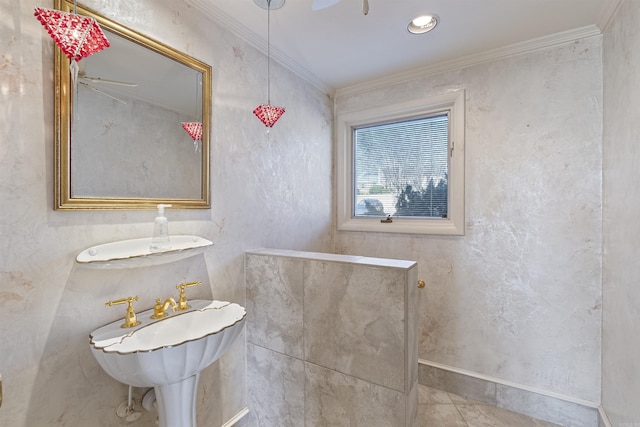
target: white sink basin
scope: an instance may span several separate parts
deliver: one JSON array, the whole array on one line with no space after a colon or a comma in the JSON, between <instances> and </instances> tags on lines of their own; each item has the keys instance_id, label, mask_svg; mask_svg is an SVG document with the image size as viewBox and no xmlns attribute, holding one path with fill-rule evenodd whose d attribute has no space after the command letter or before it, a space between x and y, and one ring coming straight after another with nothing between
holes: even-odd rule
<instances>
[{"instance_id":1,"label":"white sink basin","mask_svg":"<svg viewBox=\"0 0 640 427\"><path fill-rule=\"evenodd\" d=\"M141 324L133 328L121 329L122 319L102 327L89 334L91 352L104 370L112 377L122 383L138 387L154 387L158 401L159 427L195 427L195 407L198 378L201 371L219 358L241 332L246 315L245 309L238 304L221 301L190 300L191 310L171 314L167 318L151 319L153 309L136 314Z\"/></svg>"}]
</instances>

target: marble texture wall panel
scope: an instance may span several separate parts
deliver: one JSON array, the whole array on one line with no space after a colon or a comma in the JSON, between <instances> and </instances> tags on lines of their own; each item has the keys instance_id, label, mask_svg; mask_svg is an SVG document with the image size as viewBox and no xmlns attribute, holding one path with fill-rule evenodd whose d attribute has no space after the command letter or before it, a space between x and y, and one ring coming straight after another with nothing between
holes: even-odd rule
<instances>
[{"instance_id":1,"label":"marble texture wall panel","mask_svg":"<svg viewBox=\"0 0 640 427\"><path fill-rule=\"evenodd\" d=\"M640 77L638 71L640 67L640 31L637 24L640 19L640 3L633 0L623 0L612 22L604 33L604 137L603 174L604 178L603 221L604 240L603 251L603 326L602 401L605 411L613 426L631 427L640 425L640 406L637 401L640 394L640 338L638 331L640 320L640 294L639 290L640 264L638 260L638 243L640 239L640 198L638 192L640 181L640 148L638 144L640 105Z\"/></svg>"},{"instance_id":2,"label":"marble texture wall panel","mask_svg":"<svg viewBox=\"0 0 640 427\"><path fill-rule=\"evenodd\" d=\"M285 250L259 249L246 253L247 307L254 314L247 314L247 335L250 352L248 360L248 384L253 426L273 425L280 416L285 426L297 419L302 401L304 421L305 426L353 425L382 426L413 426L417 412L417 325L407 325L408 320L416 322L420 296L416 287L417 270L414 262ZM295 385L290 382L300 380L300 362L303 370L303 381Z\"/></svg>"},{"instance_id":3,"label":"marble texture wall panel","mask_svg":"<svg viewBox=\"0 0 640 427\"><path fill-rule=\"evenodd\" d=\"M405 287L407 280L405 272L393 269L375 268L344 263L309 261L305 263L304 276L304 336L305 360L312 363L370 382L405 393L406 358L405 353Z\"/></svg>"},{"instance_id":4,"label":"marble texture wall panel","mask_svg":"<svg viewBox=\"0 0 640 427\"><path fill-rule=\"evenodd\" d=\"M421 298L419 355L422 359L598 403L600 396L601 263L602 81L602 40L597 36L562 45L471 66L462 69L418 77L357 92L336 93L336 114L465 89L466 100L465 125L465 236L396 235L385 233L337 232L335 252L418 260L419 276L428 283Z\"/></svg>"},{"instance_id":5,"label":"marble texture wall panel","mask_svg":"<svg viewBox=\"0 0 640 427\"><path fill-rule=\"evenodd\" d=\"M418 418L419 404L419 391L420 385L417 380L410 382L411 388L407 396L405 407L405 415L406 425L409 427L422 427L421 419Z\"/></svg>"},{"instance_id":6,"label":"marble texture wall panel","mask_svg":"<svg viewBox=\"0 0 640 427\"><path fill-rule=\"evenodd\" d=\"M410 394L417 393L417 387L414 391L412 388L417 386L419 375L419 364L415 363L418 358L419 317L420 303L423 291L417 287L418 277L418 268L412 268L408 273L407 281L409 285L406 290L407 294L405 300L405 318L406 326L405 333L406 351L405 356L406 376L405 381L406 387L410 387ZM417 398L409 400L417 404Z\"/></svg>"},{"instance_id":7,"label":"marble texture wall panel","mask_svg":"<svg viewBox=\"0 0 640 427\"><path fill-rule=\"evenodd\" d=\"M304 359L303 332L303 263L298 260L285 257L246 256L247 315L246 327L248 341L256 345L300 359Z\"/></svg>"},{"instance_id":8,"label":"marble texture wall panel","mask_svg":"<svg viewBox=\"0 0 640 427\"><path fill-rule=\"evenodd\" d=\"M331 426L335 427L344 426L390 427L405 426L406 420L405 408L406 400L404 393L328 369L306 362L305 367L305 426L324 427Z\"/></svg>"},{"instance_id":9,"label":"marble texture wall panel","mask_svg":"<svg viewBox=\"0 0 640 427\"><path fill-rule=\"evenodd\" d=\"M303 360L295 358L270 350L249 343L247 347L247 377L249 381L248 401L250 412L249 423L255 427L299 427L305 425L305 364Z\"/></svg>"},{"instance_id":10,"label":"marble texture wall panel","mask_svg":"<svg viewBox=\"0 0 640 427\"><path fill-rule=\"evenodd\" d=\"M273 101L287 107L287 112L267 136L264 125L251 113L265 92L263 75L254 71L266 65L266 56L182 0L141 0L133 2L87 0L82 3L138 31L189 54L213 66L211 177L212 209L202 210L166 210L171 234L197 234L215 242L203 255L162 267L114 271L88 270L73 262L77 252L94 245L117 240L152 236L154 210L84 211L53 211L53 61L54 43L33 15L34 6L53 7L53 1L26 0L20 1L0 0L0 372L3 378L4 401L0 413L1 427L64 426L112 427L121 424L114 409L127 397L127 387L106 376L88 350L88 335L92 329L123 317L124 308L103 306L109 300L138 294L138 309L151 308L156 297L176 296L175 284L196 279L204 283L189 290L194 297L215 298L245 304L244 253L248 248L269 246L329 252L332 248L331 221L331 141L332 101L325 94L275 62L271 66ZM218 427L247 406L245 346L241 340L225 356L202 373L197 416ZM155 415L146 412L135 426L154 427ZM134 397L139 400L145 389L134 389Z\"/></svg>"}]
</instances>

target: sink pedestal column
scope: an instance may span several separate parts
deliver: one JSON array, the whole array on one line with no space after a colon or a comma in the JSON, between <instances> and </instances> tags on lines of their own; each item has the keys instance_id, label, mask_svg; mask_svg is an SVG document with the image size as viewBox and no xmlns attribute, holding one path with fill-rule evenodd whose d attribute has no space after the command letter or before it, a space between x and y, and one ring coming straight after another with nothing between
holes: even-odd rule
<instances>
[{"instance_id":1,"label":"sink pedestal column","mask_svg":"<svg viewBox=\"0 0 640 427\"><path fill-rule=\"evenodd\" d=\"M159 420L159 427L196 427L196 400L199 377L199 373L177 383L158 386L154 387L157 401L157 405Z\"/></svg>"}]
</instances>

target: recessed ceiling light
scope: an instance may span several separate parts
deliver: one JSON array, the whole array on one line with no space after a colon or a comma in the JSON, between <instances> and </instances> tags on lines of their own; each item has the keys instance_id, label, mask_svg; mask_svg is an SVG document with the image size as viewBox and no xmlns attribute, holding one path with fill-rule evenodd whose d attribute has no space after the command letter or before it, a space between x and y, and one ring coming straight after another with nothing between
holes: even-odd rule
<instances>
[{"instance_id":1,"label":"recessed ceiling light","mask_svg":"<svg viewBox=\"0 0 640 427\"><path fill-rule=\"evenodd\" d=\"M270 0L270 8L269 5L269 0L254 0L254 3L260 7L264 9L268 9L275 10L280 8L284 5L285 1L286 0Z\"/></svg>"},{"instance_id":2,"label":"recessed ceiling light","mask_svg":"<svg viewBox=\"0 0 640 427\"><path fill-rule=\"evenodd\" d=\"M430 14L424 14L415 17L411 20L407 28L410 33L415 34L422 34L430 31L434 29L437 25L439 21L438 15Z\"/></svg>"}]
</instances>

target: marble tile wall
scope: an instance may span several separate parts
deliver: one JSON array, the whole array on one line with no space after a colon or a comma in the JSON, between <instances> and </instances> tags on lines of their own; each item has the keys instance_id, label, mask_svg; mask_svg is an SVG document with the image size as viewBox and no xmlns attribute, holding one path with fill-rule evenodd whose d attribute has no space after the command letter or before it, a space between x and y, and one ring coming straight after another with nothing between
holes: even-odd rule
<instances>
[{"instance_id":1,"label":"marble tile wall","mask_svg":"<svg viewBox=\"0 0 640 427\"><path fill-rule=\"evenodd\" d=\"M335 253L357 253L365 256L415 259L427 284L421 301L419 351L420 359L596 403L600 402L601 331L602 323L601 270L602 214L602 38L597 36L478 64L451 71L413 76L407 80L336 93L336 114L465 89L465 236L392 235L385 233L337 232Z\"/></svg>"},{"instance_id":2,"label":"marble tile wall","mask_svg":"<svg viewBox=\"0 0 640 427\"><path fill-rule=\"evenodd\" d=\"M419 301L415 263L407 261L381 260L359 257L265 249L248 252L246 256L248 385L250 416L254 426L394 426L413 426L417 410L417 313Z\"/></svg>"}]
</instances>

